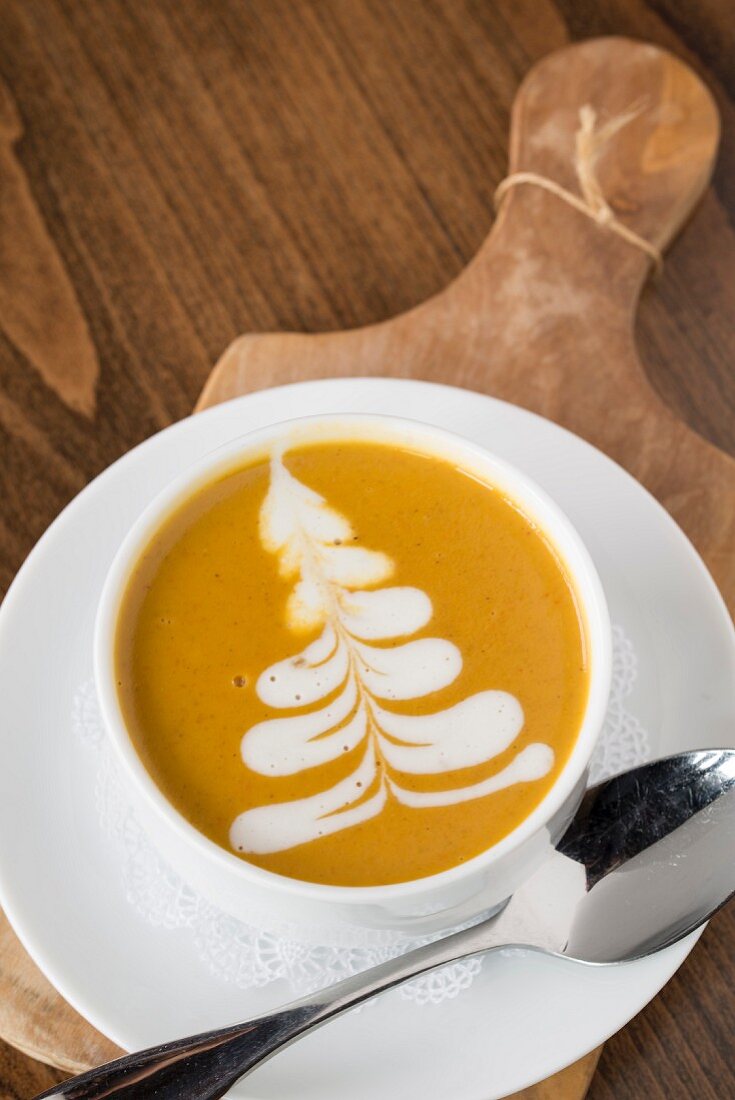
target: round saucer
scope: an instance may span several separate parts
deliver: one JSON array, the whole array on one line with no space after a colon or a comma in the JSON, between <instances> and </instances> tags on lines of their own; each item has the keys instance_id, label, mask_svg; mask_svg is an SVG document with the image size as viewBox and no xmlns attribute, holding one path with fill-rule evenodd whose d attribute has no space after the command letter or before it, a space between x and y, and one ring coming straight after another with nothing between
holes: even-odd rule
<instances>
[{"instance_id":1,"label":"round saucer","mask_svg":"<svg viewBox=\"0 0 735 1100\"><path fill-rule=\"evenodd\" d=\"M128 454L82 492L41 539L11 587L0 614L0 901L25 947L59 990L89 1021L124 1048L139 1047L262 1012L289 995L278 983L245 993L208 972L185 933L145 923L128 903L113 852L101 834L94 796L95 761L73 735L70 718L74 692L90 675L92 627L99 593L110 561L131 523L160 488L201 455L244 432L294 416L331 412L395 412L444 427L475 440L528 473L562 506L583 537L603 579L613 619L634 643L639 673L628 705L648 733L653 755L733 742L735 707L735 638L729 616L705 568L684 535L651 496L618 466L572 434L526 411L468 391L409 381L352 379L296 384L243 397L170 427ZM453 1000L416 1009L392 994L304 1039L260 1069L231 1093L250 1100L378 1100L456 1100L487 1100L519 1090L576 1060L626 1023L667 981L692 947L693 937L651 958L617 967L590 968L529 953L491 956L469 990Z\"/></svg>"}]
</instances>

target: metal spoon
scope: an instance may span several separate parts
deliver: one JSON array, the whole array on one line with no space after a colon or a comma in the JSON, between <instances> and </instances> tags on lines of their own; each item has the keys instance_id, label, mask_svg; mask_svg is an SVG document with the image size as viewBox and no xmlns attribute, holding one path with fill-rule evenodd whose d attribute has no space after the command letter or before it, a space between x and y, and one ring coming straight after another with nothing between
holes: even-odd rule
<instances>
[{"instance_id":1,"label":"metal spoon","mask_svg":"<svg viewBox=\"0 0 735 1100\"><path fill-rule=\"evenodd\" d=\"M500 947L521 946L591 964L609 964L641 958L672 944L697 928L727 902L735 891L735 750L718 749L683 753L628 772L589 790L566 833L535 874L517 892L500 915L436 941L256 1019L134 1053L80 1075L42 1094L46 1098L137 1100L213 1100L226 1094L236 1081L293 1041L364 1001L433 968Z\"/></svg>"}]
</instances>

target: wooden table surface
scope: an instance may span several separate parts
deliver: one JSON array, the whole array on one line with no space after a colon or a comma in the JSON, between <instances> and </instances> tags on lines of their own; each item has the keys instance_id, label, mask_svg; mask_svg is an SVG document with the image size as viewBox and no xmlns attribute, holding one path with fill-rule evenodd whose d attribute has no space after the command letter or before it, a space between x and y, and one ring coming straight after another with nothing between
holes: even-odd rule
<instances>
[{"instance_id":1,"label":"wooden table surface","mask_svg":"<svg viewBox=\"0 0 735 1100\"><path fill-rule=\"evenodd\" d=\"M607 0L250 0L2 0L0 19L0 580L4 590L33 544L67 501L104 467L142 439L190 411L216 357L241 331L333 329L363 324L408 308L436 291L463 267L489 230L493 191L506 169L508 112L517 85L532 62L569 40L613 32L649 39L678 53L707 80L722 113L724 143L714 181L684 236L669 253L663 277L645 290L638 325L640 352L652 382L677 413L716 444L735 454L735 28L728 0ZM722 1100L735 1094L735 912L720 914L679 974L643 1013L607 1044L589 1095L592 1100ZM0 1097L27 1097L59 1078L55 1073L0 1044Z\"/></svg>"}]
</instances>

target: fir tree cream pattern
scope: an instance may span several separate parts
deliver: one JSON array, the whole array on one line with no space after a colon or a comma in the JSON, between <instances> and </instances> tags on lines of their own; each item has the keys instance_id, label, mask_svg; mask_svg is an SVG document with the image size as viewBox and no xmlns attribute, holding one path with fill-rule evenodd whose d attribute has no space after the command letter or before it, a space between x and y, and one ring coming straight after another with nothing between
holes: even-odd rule
<instances>
[{"instance_id":1,"label":"fir tree cream pattern","mask_svg":"<svg viewBox=\"0 0 735 1100\"><path fill-rule=\"evenodd\" d=\"M468 802L513 785L544 778L554 766L554 750L540 742L525 746L501 772L466 786L427 791L407 789L401 775L439 775L485 764L509 748L524 726L523 708L516 697L499 689L479 692L446 709L419 716L394 712L389 705L438 693L458 679L463 663L461 651L450 641L436 637L410 638L428 625L434 612L429 594L416 587L389 585L395 564L384 553L357 545L352 525L319 494L291 475L279 450L271 458L269 488L260 513L260 538L265 548L278 557L281 575L294 583L284 611L289 627L296 633L322 629L317 638L299 652L267 667L257 679L256 694L269 708L289 712L251 727L242 738L242 759L249 769L265 776L282 777L333 762L341 755L360 749L358 766L332 787L314 796L253 808L235 818L229 837L235 850L260 855L283 850L347 829L379 815L391 796L406 806L422 808Z\"/></svg>"}]
</instances>

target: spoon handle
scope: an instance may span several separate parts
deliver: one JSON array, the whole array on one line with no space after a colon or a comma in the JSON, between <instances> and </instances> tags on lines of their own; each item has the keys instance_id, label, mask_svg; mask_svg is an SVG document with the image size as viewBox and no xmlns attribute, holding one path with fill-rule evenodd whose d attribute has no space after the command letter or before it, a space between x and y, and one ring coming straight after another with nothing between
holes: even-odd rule
<instances>
[{"instance_id":1,"label":"spoon handle","mask_svg":"<svg viewBox=\"0 0 735 1100\"><path fill-rule=\"evenodd\" d=\"M435 941L289 1004L270 1014L236 1025L167 1043L125 1056L69 1080L40 1095L36 1100L56 1098L70 1100L176 1100L218 1100L240 1078L293 1041L353 1007L418 975L440 966L497 946L487 922L482 923Z\"/></svg>"}]
</instances>

